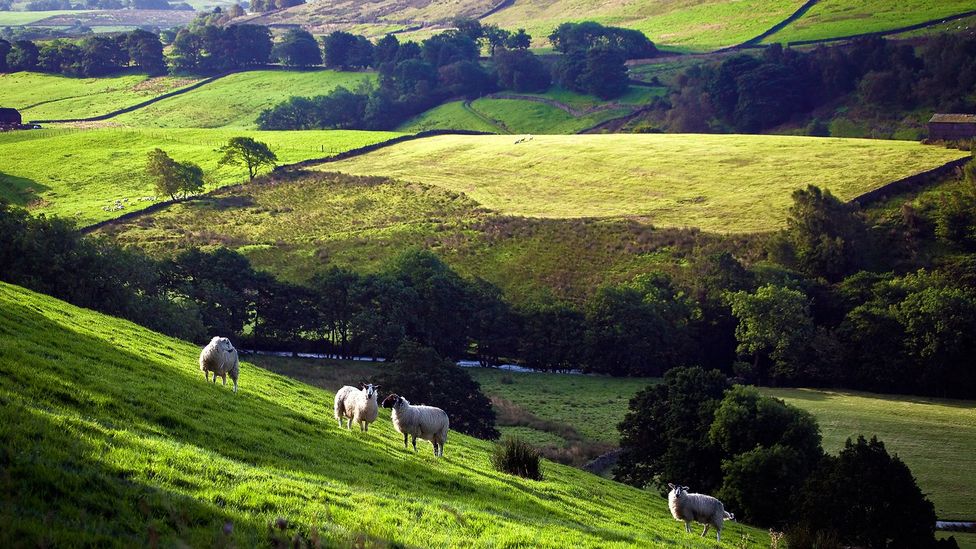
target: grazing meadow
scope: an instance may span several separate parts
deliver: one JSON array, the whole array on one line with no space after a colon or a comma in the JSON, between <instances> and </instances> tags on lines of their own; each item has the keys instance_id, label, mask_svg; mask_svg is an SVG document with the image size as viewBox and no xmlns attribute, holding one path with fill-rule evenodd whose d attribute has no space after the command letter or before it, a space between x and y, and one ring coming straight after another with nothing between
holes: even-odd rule
<instances>
[{"instance_id":1,"label":"grazing meadow","mask_svg":"<svg viewBox=\"0 0 976 549\"><path fill-rule=\"evenodd\" d=\"M538 135L517 143L514 136L442 136L408 142L357 157L325 165L321 169L360 175L378 175L460 191L490 210L509 215L550 218L632 217L659 227L697 227L704 231L739 233L773 230L783 225L793 190L816 184L847 200L892 181L939 166L968 154L963 152L909 142L750 135L617 135L573 136Z\"/></svg>"},{"instance_id":2,"label":"grazing meadow","mask_svg":"<svg viewBox=\"0 0 976 549\"><path fill-rule=\"evenodd\" d=\"M8 546L27 538L54 545L258 546L295 541L326 545L442 547L462 543L472 546L603 547L661 546L714 547L714 542L688 533L670 517L665 499L569 467L543 462L544 481L526 480L496 472L488 461L493 444L451 432L442 459L433 458L427 444L405 451L384 410L369 434L339 429L332 417L332 393L270 372L246 362L241 365L240 393L204 381L197 366L199 347L11 285L0 283L0 435L6 442L0 456L6 474L0 476L0 521L10 527L0 530L0 545ZM737 523L728 523L723 547L769 547L768 533Z\"/></svg>"},{"instance_id":3,"label":"grazing meadow","mask_svg":"<svg viewBox=\"0 0 976 549\"><path fill-rule=\"evenodd\" d=\"M351 149L387 140L398 135L394 133L333 130L298 132L266 132L231 130L171 129L126 129L103 127L94 129L48 129L0 134L0 145L5 153L0 158L0 195L15 205L27 206L32 212L65 217L85 226L145 207L153 203L143 199L156 195L153 184L143 175L148 152L159 147L178 161L192 161L200 165L209 176L211 188L246 181L246 169L238 166L218 166L219 150L230 138L243 135L267 142L282 163L329 156Z\"/></svg>"}]
</instances>

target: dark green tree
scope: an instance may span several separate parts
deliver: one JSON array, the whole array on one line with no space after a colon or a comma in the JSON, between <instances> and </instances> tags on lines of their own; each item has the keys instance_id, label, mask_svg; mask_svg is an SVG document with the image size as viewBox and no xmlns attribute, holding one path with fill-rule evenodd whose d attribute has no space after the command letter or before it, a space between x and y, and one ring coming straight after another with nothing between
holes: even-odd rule
<instances>
[{"instance_id":1,"label":"dark green tree","mask_svg":"<svg viewBox=\"0 0 976 549\"><path fill-rule=\"evenodd\" d=\"M315 39L309 32L299 29L292 29L287 32L279 43L274 46L273 56L285 65L299 67L307 67L322 64L322 58L319 46Z\"/></svg>"},{"instance_id":2,"label":"dark green tree","mask_svg":"<svg viewBox=\"0 0 976 549\"><path fill-rule=\"evenodd\" d=\"M479 384L461 367L449 360L444 359L434 350L411 341L407 341L398 347L394 362L384 368L384 372L377 380L386 391L401 395L415 405L424 404L439 407L448 414L451 429L483 439L494 440L500 436L495 426L495 414L490 401L482 392Z\"/></svg>"},{"instance_id":3,"label":"dark green tree","mask_svg":"<svg viewBox=\"0 0 976 549\"><path fill-rule=\"evenodd\" d=\"M248 137L236 137L231 139L219 150L223 155L217 165L233 164L246 166L249 177L252 181L262 166L275 166L278 159L266 143L260 142Z\"/></svg>"}]
</instances>

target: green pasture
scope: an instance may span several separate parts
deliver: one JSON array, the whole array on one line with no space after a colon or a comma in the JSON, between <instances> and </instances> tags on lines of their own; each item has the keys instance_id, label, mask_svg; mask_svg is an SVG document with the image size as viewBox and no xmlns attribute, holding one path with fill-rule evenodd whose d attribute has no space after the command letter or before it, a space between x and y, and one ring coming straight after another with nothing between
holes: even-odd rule
<instances>
[{"instance_id":1,"label":"green pasture","mask_svg":"<svg viewBox=\"0 0 976 549\"><path fill-rule=\"evenodd\" d=\"M231 74L185 94L167 99L113 119L114 123L137 127L190 128L217 128L222 127L255 128L255 121L260 112L294 96L307 96L324 95L340 85L355 90L360 85L375 79L375 74L364 72L308 71L293 71L261 70Z\"/></svg>"},{"instance_id":2,"label":"green pasture","mask_svg":"<svg viewBox=\"0 0 976 549\"><path fill-rule=\"evenodd\" d=\"M0 75L0 103L6 107L13 107L20 110L25 121L33 120L87 118L99 115L130 106L170 91L192 84L199 78L163 76L150 78L143 74L129 74L118 76L95 78L76 78L40 73L19 72Z\"/></svg>"},{"instance_id":3,"label":"green pasture","mask_svg":"<svg viewBox=\"0 0 976 549\"><path fill-rule=\"evenodd\" d=\"M289 163L311 158L323 157L392 138L399 134L388 132L339 131L267 132L235 130L166 129L123 129L107 127L89 130L69 129L32 130L0 134L0 196L15 204L29 207L33 212L69 218L84 226L151 205L152 201L140 200L156 194L151 183L144 176L147 152L159 147L179 161L193 161L200 165L211 180L211 187L243 182L247 179L246 168L235 166L218 167L219 148L234 136L249 136L268 143L278 156L280 163ZM121 200L124 208L105 211Z\"/></svg>"},{"instance_id":4,"label":"green pasture","mask_svg":"<svg viewBox=\"0 0 976 549\"><path fill-rule=\"evenodd\" d=\"M431 184L465 194L485 207L503 214L548 218L631 217L661 227L695 227L724 234L774 230L784 223L792 191L812 183L830 190L843 199L850 199L892 181L942 165L967 153L914 143L871 140L749 135L617 135L556 136L542 134L517 144L515 136L443 136L413 141L328 165L322 169L360 175L383 175L411 182Z\"/></svg>"},{"instance_id":5,"label":"green pasture","mask_svg":"<svg viewBox=\"0 0 976 549\"><path fill-rule=\"evenodd\" d=\"M887 0L821 0L799 19L773 35L767 38L766 42L785 42L841 37L888 30L912 25L976 9L976 5L970 0L903 0L895 2Z\"/></svg>"},{"instance_id":6,"label":"green pasture","mask_svg":"<svg viewBox=\"0 0 976 549\"><path fill-rule=\"evenodd\" d=\"M197 366L199 347L8 284L0 284L0 431L5 443L0 458L5 467L0 483L0 545L197 546L248 547L300 542L325 546L482 547L613 547L654 546L715 547L714 542L688 533L670 517L665 501L655 494L614 483L576 469L543 462L544 481L529 481L495 472L488 463L492 444L451 432L443 458L434 458L424 442L417 453L403 449L384 409L369 433L341 430L332 418L332 393L267 371L246 362L241 365L240 392L205 382ZM767 533L738 523L729 523L722 547L768 547Z\"/></svg>"},{"instance_id":7,"label":"green pasture","mask_svg":"<svg viewBox=\"0 0 976 549\"><path fill-rule=\"evenodd\" d=\"M48 11L0 11L0 27L27 25L39 21L48 17L74 14L80 12L76 10L50 10Z\"/></svg>"}]
</instances>

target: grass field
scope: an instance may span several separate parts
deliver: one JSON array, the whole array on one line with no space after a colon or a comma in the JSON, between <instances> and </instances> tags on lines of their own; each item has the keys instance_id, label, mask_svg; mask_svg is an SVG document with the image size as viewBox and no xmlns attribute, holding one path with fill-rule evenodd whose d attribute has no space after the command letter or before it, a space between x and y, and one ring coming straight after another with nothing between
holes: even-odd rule
<instances>
[{"instance_id":1,"label":"grass field","mask_svg":"<svg viewBox=\"0 0 976 549\"><path fill-rule=\"evenodd\" d=\"M626 109L617 109L603 110L578 117L554 106L530 101L510 99L479 99L471 103L471 109L495 122L509 134L573 134L593 126L601 122L627 115L630 111Z\"/></svg>"},{"instance_id":2,"label":"grass field","mask_svg":"<svg viewBox=\"0 0 976 549\"><path fill-rule=\"evenodd\" d=\"M896 453L910 466L921 487L935 504L940 519L976 520L976 476L970 473L976 470L976 401L946 400L852 392L841 392L806 389L767 389L763 392L813 413L820 424L825 449L829 452L839 451L848 437L877 435L891 452ZM618 379L560 374L513 373L487 369L470 369L488 395L499 395L529 409L542 418L570 423L581 433L604 441L616 434L615 425L623 419L631 396L657 379Z\"/></svg>"},{"instance_id":3,"label":"grass field","mask_svg":"<svg viewBox=\"0 0 976 549\"><path fill-rule=\"evenodd\" d=\"M129 106L195 82L198 78L174 77L162 77L150 78L142 74L131 74L120 76L97 78L74 78L40 73L19 72L8 74L0 74L0 100L3 106L18 108L26 120L85 118L99 115Z\"/></svg>"},{"instance_id":4,"label":"grass field","mask_svg":"<svg viewBox=\"0 0 976 549\"><path fill-rule=\"evenodd\" d=\"M713 547L670 518L664 499L567 467L544 462L545 481L527 481L495 472L489 465L490 444L452 432L441 458L402 449L385 410L368 434L340 430L331 417L332 393L243 363L239 391L203 382L196 364L199 347L9 285L0 283L0 435L5 442L0 453L4 471L0 481L0 545L203 546L273 546L275 537L320 542L323 546L622 547L672 545ZM767 533L729 522L723 547L763 547L769 544Z\"/></svg>"},{"instance_id":5,"label":"grass field","mask_svg":"<svg viewBox=\"0 0 976 549\"><path fill-rule=\"evenodd\" d=\"M972 0L906 0L895 2L884 0L821 0L799 19L773 35L767 38L766 42L777 42L784 43L792 41L840 37L871 32L883 31L915 24L976 9Z\"/></svg>"},{"instance_id":6,"label":"grass field","mask_svg":"<svg viewBox=\"0 0 976 549\"><path fill-rule=\"evenodd\" d=\"M388 139L397 135L389 132L334 131L286 132L262 132L233 130L100 128L89 130L64 129L56 130L36 130L0 134L0 195L13 203L30 207L34 212L71 218L84 225L116 217L121 214L148 206L151 202L138 200L156 193L143 175L147 153L158 146L179 161L189 160L198 163L217 185L239 183L246 179L246 170L236 166L216 167L220 155L217 149L233 136L247 135L270 144L281 164L325 156ZM114 211L104 211L118 200L123 200L126 208Z\"/></svg>"},{"instance_id":7,"label":"grass field","mask_svg":"<svg viewBox=\"0 0 976 549\"><path fill-rule=\"evenodd\" d=\"M484 206L500 213L532 217L559 218L632 216L661 227L697 227L707 231L738 233L770 230L782 226L792 190L814 183L847 200L886 183L964 157L965 153L915 143L750 135L595 135L591 136L540 136L516 145L511 136L443 136L409 142L351 159L327 165L322 169L364 175L381 175L435 185L465 194Z\"/></svg>"},{"instance_id":8,"label":"grass field","mask_svg":"<svg viewBox=\"0 0 976 549\"><path fill-rule=\"evenodd\" d=\"M408 133L414 133L422 131L442 129L467 130L494 133L501 133L502 129L489 121L485 120L464 106L464 101L453 101L438 106L422 113L408 120L399 126L396 130Z\"/></svg>"},{"instance_id":9,"label":"grass field","mask_svg":"<svg viewBox=\"0 0 976 549\"><path fill-rule=\"evenodd\" d=\"M620 2L608 2L597 0L517 0L513 6L489 17L485 21L507 28L526 27L537 45L543 45L548 34L561 22L592 20L606 24L632 28L642 31L656 44L670 50L689 51L707 51L740 43L753 38L787 17L803 4L802 0L628 0Z\"/></svg>"},{"instance_id":10,"label":"grass field","mask_svg":"<svg viewBox=\"0 0 976 549\"><path fill-rule=\"evenodd\" d=\"M0 27L26 25L49 17L61 15L69 15L75 13L80 13L76 10L52 10L48 11L0 11Z\"/></svg>"},{"instance_id":11,"label":"grass field","mask_svg":"<svg viewBox=\"0 0 976 549\"><path fill-rule=\"evenodd\" d=\"M292 96L307 96L324 95L340 85L353 90L362 83L375 79L375 74L363 72L309 71L248 71L227 76L185 94L164 100L141 109L120 116L111 120L123 125L139 127L192 128L209 128L228 127L255 128L255 120L260 112Z\"/></svg>"}]
</instances>

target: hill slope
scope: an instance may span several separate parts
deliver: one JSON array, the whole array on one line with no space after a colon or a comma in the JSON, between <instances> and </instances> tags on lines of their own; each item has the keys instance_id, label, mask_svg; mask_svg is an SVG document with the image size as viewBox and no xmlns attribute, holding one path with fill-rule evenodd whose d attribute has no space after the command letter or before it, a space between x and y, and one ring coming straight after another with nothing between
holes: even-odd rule
<instances>
[{"instance_id":1,"label":"hill slope","mask_svg":"<svg viewBox=\"0 0 976 549\"><path fill-rule=\"evenodd\" d=\"M221 155L218 149L232 137L247 136L268 143L282 163L325 157L347 150L387 140L398 135L394 133L344 130L330 130L295 132L279 131L262 132L222 129L126 129L107 127L84 131L68 129L0 133L0 145L5 153L0 156L0 196L15 204L29 207L34 212L71 218L83 226L108 219L149 206L153 202L141 200L157 193L144 175L148 151L161 148L178 161L191 161L199 164L217 186L242 182L247 179L246 170L240 166L216 165Z\"/></svg>"},{"instance_id":2,"label":"hill slope","mask_svg":"<svg viewBox=\"0 0 976 549\"><path fill-rule=\"evenodd\" d=\"M443 136L412 141L350 159L323 165L322 169L360 175L381 175L419 183L431 184L466 194L488 209L511 215L552 218L637 216L659 227L697 227L707 231L740 233L776 229L782 224L794 190L814 183L848 200L884 184L965 157L966 153L908 142L745 135L618 135L572 136L539 135L518 144L513 136Z\"/></svg>"},{"instance_id":3,"label":"hill slope","mask_svg":"<svg viewBox=\"0 0 976 549\"><path fill-rule=\"evenodd\" d=\"M657 496L603 480L575 469L545 463L546 481L532 482L499 474L488 466L489 443L452 433L443 459L402 449L385 412L369 434L341 431L331 417L332 394L249 365L242 365L240 394L203 381L197 368L195 346L7 284L0 284L0 436L5 442L0 451L0 545L51 544L238 546L265 545L276 532L268 527L281 516L286 540L295 536L331 545L442 547L460 545L480 546L617 547L676 543L707 547L668 516L665 502ZM748 535L754 548L769 544L765 533L730 523L727 547Z\"/></svg>"}]
</instances>

